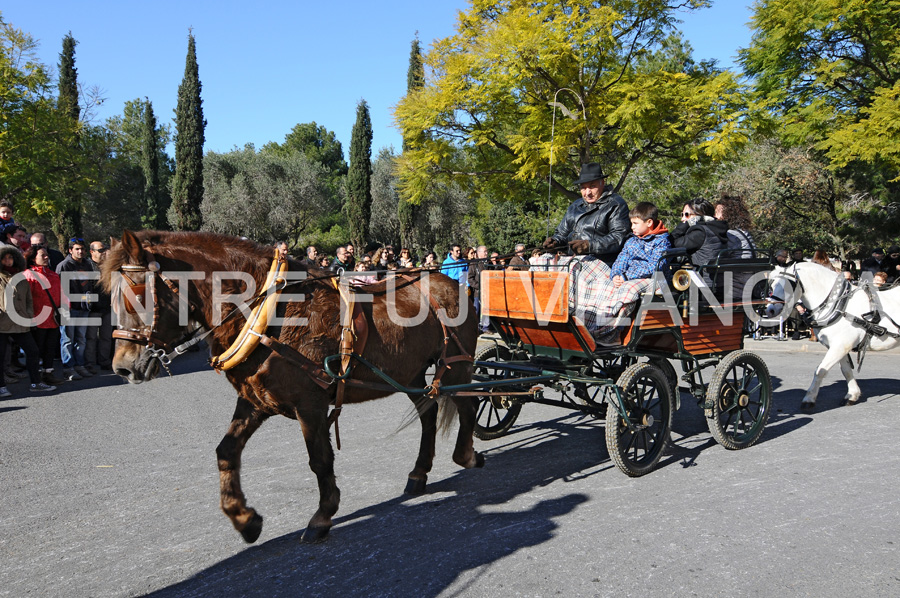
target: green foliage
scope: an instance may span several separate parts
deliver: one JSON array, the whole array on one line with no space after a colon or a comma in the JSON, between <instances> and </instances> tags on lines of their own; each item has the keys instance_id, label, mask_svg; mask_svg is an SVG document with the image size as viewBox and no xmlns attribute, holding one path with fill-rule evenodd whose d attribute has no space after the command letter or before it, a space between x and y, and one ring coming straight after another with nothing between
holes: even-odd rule
<instances>
[{"instance_id":1,"label":"green foliage","mask_svg":"<svg viewBox=\"0 0 900 598\"><path fill-rule=\"evenodd\" d=\"M523 243L529 247L535 246L546 237L546 216L542 219L540 215L533 212L528 212L520 202L510 201L499 201L491 206L488 212L486 224L482 229L482 242L491 250L505 254L512 253L516 243Z\"/></svg>"},{"instance_id":2,"label":"green foliage","mask_svg":"<svg viewBox=\"0 0 900 598\"><path fill-rule=\"evenodd\" d=\"M70 32L63 38L63 49L60 55L59 70L59 89L58 104L61 111L74 121L78 121L80 117L80 110L78 98L77 70L75 66L75 47L77 43Z\"/></svg>"},{"instance_id":3,"label":"green foliage","mask_svg":"<svg viewBox=\"0 0 900 598\"><path fill-rule=\"evenodd\" d=\"M189 33L188 49L184 77L179 87L176 114L175 160L176 164L172 193L172 203L169 220L175 230L199 230L201 223L201 215L200 208L203 197L203 149L206 122L203 116L201 93L201 85L196 57L195 37Z\"/></svg>"},{"instance_id":4,"label":"green foliage","mask_svg":"<svg viewBox=\"0 0 900 598\"><path fill-rule=\"evenodd\" d=\"M411 47L407 77L407 93L421 90L425 84L424 63L422 57L420 43L417 35L411 43ZM401 240L404 246L413 247L414 237L412 228L416 218L416 204L409 202L407 197L401 197L397 207ZM407 151L422 135L422 131L414 131L404 134L403 145L403 152ZM413 135L413 142L407 141L406 135Z\"/></svg>"},{"instance_id":5,"label":"green foliage","mask_svg":"<svg viewBox=\"0 0 900 598\"><path fill-rule=\"evenodd\" d=\"M368 106L365 100L361 100L357 107L357 118L352 130L350 153L350 165L347 177L347 194L344 211L348 219L351 241L357 246L364 246L368 238L368 227L372 200L371 189L371 157L372 129Z\"/></svg>"},{"instance_id":6,"label":"green foliage","mask_svg":"<svg viewBox=\"0 0 900 598\"><path fill-rule=\"evenodd\" d=\"M852 166L855 161L887 167L891 179L900 180L900 31L900 0L759 0L751 23L754 33L752 45L741 52L741 62L746 72L754 77L761 104L769 106L780 119L784 138L789 144L810 145L824 153L833 168Z\"/></svg>"},{"instance_id":7,"label":"green foliage","mask_svg":"<svg viewBox=\"0 0 900 598\"><path fill-rule=\"evenodd\" d=\"M144 201L144 207L142 221L145 228L158 229L163 225L165 212L161 207L159 201L159 151L156 120L151 103L147 101L144 113L142 132L141 163L144 185L143 191Z\"/></svg>"},{"instance_id":8,"label":"green foliage","mask_svg":"<svg viewBox=\"0 0 900 598\"><path fill-rule=\"evenodd\" d=\"M570 187L584 161L597 160L618 177L617 188L639 162L663 157L681 164L725 159L748 140L752 114L745 103L745 90L732 74L683 60L689 49L675 33L675 9L706 6L703 0L620 0L605 2L587 0L505 1L474 0L470 9L460 14L456 35L437 42L424 60L434 74L424 88L409 92L396 108L395 117L411 146L398 161L402 197L421 202L435 176L458 181L473 177L476 196L531 196L535 182L548 177L552 150L554 190L571 198L576 196Z\"/></svg>"},{"instance_id":9,"label":"green foliage","mask_svg":"<svg viewBox=\"0 0 900 598\"><path fill-rule=\"evenodd\" d=\"M205 158L204 168L205 194L202 206L204 228L218 232L248 237L267 244L285 240L291 245L325 216L325 210L331 205L324 167L298 152L281 155L271 152L256 152L251 145L223 155L209 151Z\"/></svg>"},{"instance_id":10,"label":"green foliage","mask_svg":"<svg viewBox=\"0 0 900 598\"><path fill-rule=\"evenodd\" d=\"M296 124L286 136L283 144L271 142L262 147L262 151L273 152L283 155L293 152L299 152L310 160L317 162L323 166L333 193L337 193L342 179L347 173L348 168L343 156L342 144L337 139L335 133L314 122Z\"/></svg>"},{"instance_id":11,"label":"green foliage","mask_svg":"<svg viewBox=\"0 0 900 598\"><path fill-rule=\"evenodd\" d=\"M372 195L371 213L369 227L369 238L381 244L396 243L400 238L400 221L398 215L398 207L399 197L397 191L398 181L394 171L394 162L396 157L392 148L381 148L372 165L371 191Z\"/></svg>"},{"instance_id":12,"label":"green foliage","mask_svg":"<svg viewBox=\"0 0 900 598\"><path fill-rule=\"evenodd\" d=\"M59 89L58 106L63 115L69 119L71 129L75 134L61 141L69 147L72 152L78 153L80 149L79 128L80 107L78 101L78 93L77 70L75 66L75 47L77 43L70 33L63 40L63 49L60 55L59 70ZM52 216L52 226L61 246L72 236L82 234L82 203L84 187L78 184L73 173L65 177L60 192L60 199Z\"/></svg>"}]
</instances>

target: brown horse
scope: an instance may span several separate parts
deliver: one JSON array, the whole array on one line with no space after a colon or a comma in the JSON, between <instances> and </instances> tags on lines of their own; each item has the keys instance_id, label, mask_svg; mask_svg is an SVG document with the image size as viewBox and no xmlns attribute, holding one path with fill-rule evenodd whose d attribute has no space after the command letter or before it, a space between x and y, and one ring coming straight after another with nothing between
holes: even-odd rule
<instances>
[{"instance_id":1,"label":"brown horse","mask_svg":"<svg viewBox=\"0 0 900 598\"><path fill-rule=\"evenodd\" d=\"M234 304L212 305L222 293L242 293L248 282L213 274L240 271L249 275L261 292L274 250L250 241L210 233L141 231L124 233L121 242L114 243L102 270L103 285L111 292L120 330L113 365L116 372L133 384L153 378L160 370L161 358L199 327L212 332L207 338L212 354L217 356L234 341L246 319ZM237 405L229 429L216 450L220 475L221 508L247 543L256 541L262 530L262 517L246 504L239 477L242 449L266 418L276 414L299 420L309 456L309 465L317 477L320 495L319 507L303 534L304 542L325 539L341 497L333 471L334 457L330 437L329 405L334 403L338 385L320 367L326 357L338 354L341 335L341 297L325 271L309 270L307 281L293 284L285 293L303 294L305 300L284 301L278 305L285 318L305 318L300 325L272 325L264 332L278 343L256 348L245 361L224 373L238 393ZM444 275L432 274L415 283L398 284L394 292L374 288L371 302L359 302L368 326L368 338L361 356L406 388L424 388L426 368L445 359L452 363L440 380L443 385L470 382L473 364L464 356L474 354L477 337L476 318L469 302L461 305L459 285ZM417 403L422 429L418 458L409 476L406 492L423 493L434 455L439 403L445 424L458 412L459 430L452 460L464 468L481 467L485 459L472 448L477 405L474 398L432 399L410 396ZM377 384L369 388L347 384L342 402L349 404L383 397L392 393L372 371L357 364L352 370L351 380ZM136 306L134 297L143 290L150 305ZM289 271L307 270L301 263L288 260ZM425 319L412 327L407 324L418 315L420 320ZM446 333L437 312L447 324Z\"/></svg>"}]
</instances>

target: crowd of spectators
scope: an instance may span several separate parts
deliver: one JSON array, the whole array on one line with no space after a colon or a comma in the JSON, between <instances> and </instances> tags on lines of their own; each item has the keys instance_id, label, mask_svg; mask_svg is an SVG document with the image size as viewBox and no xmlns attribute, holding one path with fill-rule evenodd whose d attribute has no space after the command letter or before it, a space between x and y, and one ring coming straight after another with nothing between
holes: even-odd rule
<instances>
[{"instance_id":1,"label":"crowd of spectators","mask_svg":"<svg viewBox=\"0 0 900 598\"><path fill-rule=\"evenodd\" d=\"M48 246L45 233L28 231L15 221L12 205L2 200L0 204L0 399L12 396L11 387L27 378L30 392L51 393L56 391L59 384L93 376L111 368L113 352L111 306L109 295L102 291L97 282L99 268L105 259L109 248L102 240L89 243L80 238L71 238L67 243L68 256Z\"/></svg>"}]
</instances>

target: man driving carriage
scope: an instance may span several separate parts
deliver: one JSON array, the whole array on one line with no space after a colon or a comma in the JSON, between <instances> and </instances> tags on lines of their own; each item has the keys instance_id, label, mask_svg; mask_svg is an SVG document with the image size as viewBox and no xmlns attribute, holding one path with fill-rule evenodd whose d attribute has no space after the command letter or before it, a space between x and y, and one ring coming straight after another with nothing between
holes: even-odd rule
<instances>
[{"instance_id":1,"label":"man driving carriage","mask_svg":"<svg viewBox=\"0 0 900 598\"><path fill-rule=\"evenodd\" d=\"M631 224L628 207L624 199L614 191L612 185L606 184L606 176L599 163L583 164L576 184L580 185L581 198L571 204L554 234L543 242L543 249L567 245L570 252L580 263L572 269L573 277L569 300L576 314L593 333L603 325L607 310L599 308L611 285L610 270L631 232Z\"/></svg>"}]
</instances>

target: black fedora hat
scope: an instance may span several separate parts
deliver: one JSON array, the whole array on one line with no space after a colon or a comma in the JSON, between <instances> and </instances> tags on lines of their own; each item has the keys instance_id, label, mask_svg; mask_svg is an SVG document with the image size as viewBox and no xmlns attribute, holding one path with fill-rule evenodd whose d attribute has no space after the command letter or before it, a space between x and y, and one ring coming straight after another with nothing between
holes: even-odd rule
<instances>
[{"instance_id":1,"label":"black fedora hat","mask_svg":"<svg viewBox=\"0 0 900 598\"><path fill-rule=\"evenodd\" d=\"M600 164L595 162L583 164L581 170L580 176L575 183L579 185L593 181L606 178L606 176L603 172Z\"/></svg>"}]
</instances>

